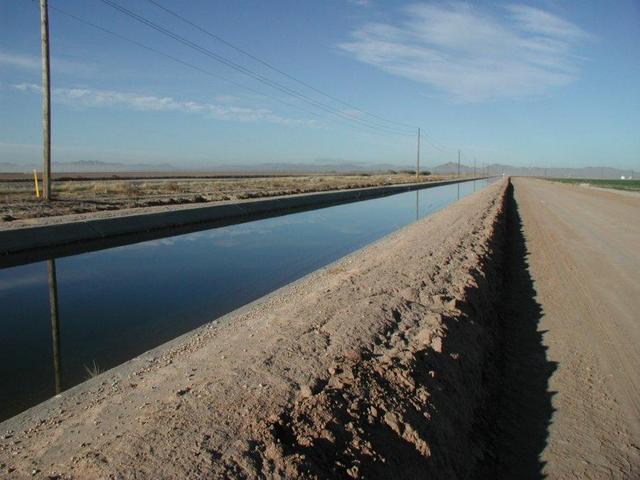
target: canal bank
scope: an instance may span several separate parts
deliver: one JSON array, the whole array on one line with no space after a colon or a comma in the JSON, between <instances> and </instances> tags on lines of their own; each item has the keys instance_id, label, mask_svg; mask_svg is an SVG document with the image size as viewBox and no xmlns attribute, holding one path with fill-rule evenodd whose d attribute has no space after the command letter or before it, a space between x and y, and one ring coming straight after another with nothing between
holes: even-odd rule
<instances>
[{"instance_id":1,"label":"canal bank","mask_svg":"<svg viewBox=\"0 0 640 480\"><path fill-rule=\"evenodd\" d=\"M94 249L92 241L81 244L86 251L43 256L43 260L0 269L0 302L3 306L0 342L0 390L5 393L0 399L0 421L86 380L88 375L111 368L255 300L442 208L487 186L488 180L421 190L308 210L237 223L197 226L197 230L114 247ZM116 237L119 242L130 236Z\"/></svg>"},{"instance_id":2,"label":"canal bank","mask_svg":"<svg viewBox=\"0 0 640 480\"><path fill-rule=\"evenodd\" d=\"M483 453L471 434L484 397L483 370L493 342L494 309L500 278L499 265L503 239L505 182L499 182L336 262L255 303L97 377L0 425L0 463L17 478L38 474L77 478L125 477L156 478L159 471L168 477L300 477L305 475L414 478L417 471L438 478L463 477Z\"/></svg>"}]
</instances>

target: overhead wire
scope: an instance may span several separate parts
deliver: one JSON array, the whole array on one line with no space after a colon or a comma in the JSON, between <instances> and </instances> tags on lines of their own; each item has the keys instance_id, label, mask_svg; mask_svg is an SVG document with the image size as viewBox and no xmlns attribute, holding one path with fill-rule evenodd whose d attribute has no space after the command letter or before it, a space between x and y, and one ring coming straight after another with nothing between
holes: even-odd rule
<instances>
[{"instance_id":1,"label":"overhead wire","mask_svg":"<svg viewBox=\"0 0 640 480\"><path fill-rule=\"evenodd\" d=\"M358 111L370 117L384 122L409 128L413 130L417 129L417 126L388 119L365 110L353 104L340 99L286 72L270 63L243 49L205 28L199 25L180 14L166 7L155 0L147 0L148 2L167 13L189 25L230 48L250 58L266 67L303 86L330 99L343 105Z\"/></svg>"},{"instance_id":2,"label":"overhead wire","mask_svg":"<svg viewBox=\"0 0 640 480\"><path fill-rule=\"evenodd\" d=\"M138 41L113 31L99 25L53 5L49 5L51 9L85 24L130 43L200 72L212 77L229 83L252 92L258 95L273 99L285 105L322 118L322 116L316 112L304 108L296 104L290 103L278 97L270 96L241 83L235 81L210 71ZM208 56L213 56L216 60L220 61L215 53L188 40L123 7L109 0L101 0L102 2L150 27L167 35L182 43L203 53ZM359 119L346 116L331 111L327 112L338 116L340 123L344 122L349 126L354 127L354 125L345 122L356 120L358 125L364 126L371 129L383 129L384 132L405 136L412 136L415 134L402 133L394 130L389 131L385 128L375 124L370 125L366 122L364 122ZM431 136L423 133L425 142L430 145L436 150L445 153L450 148L435 142ZM243 74L245 69L250 77L253 72L229 60L228 62L234 66L230 67L238 70L235 66L239 67ZM298 80L273 66L268 65L273 69L284 75L293 79L304 85L305 83ZM158 6L164 10L170 12L169 10L163 7L153 0L147 0L151 3ZM272 86L270 80L255 73L255 75L266 80L268 85ZM234 46L233 47L254 59L252 55ZM349 104L356 109L372 116L374 115ZM283 86L285 93L289 93L287 87ZM267 65L267 63L255 57L258 61ZM314 99L309 99L314 102L313 105L317 105ZM336 99L336 101L343 103L340 99ZM185 19L186 22L191 23L189 20ZM211 32L207 33L215 37ZM272 83L279 85L276 81ZM305 97L302 93L298 95ZM226 42L223 38L221 41ZM193 24L199 29L201 28ZM222 63L227 64L223 60ZM308 86L313 89L314 87Z\"/></svg>"},{"instance_id":3,"label":"overhead wire","mask_svg":"<svg viewBox=\"0 0 640 480\"><path fill-rule=\"evenodd\" d=\"M168 29L126 8L111 0L99 0L107 5L149 27L233 69L242 73L286 94L299 99L337 117L356 123L371 129L401 136L414 136L404 132L398 131L393 129L376 125L335 109L268 78L236 63Z\"/></svg>"},{"instance_id":4,"label":"overhead wire","mask_svg":"<svg viewBox=\"0 0 640 480\"><path fill-rule=\"evenodd\" d=\"M142 43L136 40L113 31L81 17L50 4L49 8L54 11L69 17L79 22L90 26L103 32L147 50L212 77L223 81L244 89L260 96L277 101L285 105L316 116L323 118L319 113L306 109L298 105L285 101L278 97L268 95L263 93L248 86L198 66L192 63L185 61L151 46Z\"/></svg>"},{"instance_id":5,"label":"overhead wire","mask_svg":"<svg viewBox=\"0 0 640 480\"><path fill-rule=\"evenodd\" d=\"M113 36L119 39L130 43L200 72L212 77L229 83L266 98L274 100L284 105L315 116L324 120L325 118L319 113L296 104L288 102L278 97L266 94L241 83L235 81L178 58L172 55L111 30L60 8L50 4L49 8L54 11ZM336 121L350 128L360 128L360 125L354 125L342 119L333 119Z\"/></svg>"}]
</instances>

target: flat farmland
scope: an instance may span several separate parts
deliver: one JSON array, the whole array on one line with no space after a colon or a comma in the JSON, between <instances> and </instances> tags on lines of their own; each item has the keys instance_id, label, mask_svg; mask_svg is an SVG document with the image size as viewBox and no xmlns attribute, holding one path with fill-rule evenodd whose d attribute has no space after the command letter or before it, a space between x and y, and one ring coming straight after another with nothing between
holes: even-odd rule
<instances>
[{"instance_id":1,"label":"flat farmland","mask_svg":"<svg viewBox=\"0 0 640 480\"><path fill-rule=\"evenodd\" d=\"M26 174L0 174L0 209L2 222L33 218L167 205L228 201L326 191L412 183L416 182L416 174L406 173L368 174L345 174L341 175L319 174L298 175L294 174L256 175L226 174L222 175L206 174L170 174L163 173L95 174L60 174L53 179L52 190L54 202L45 203L35 197L33 178ZM432 175L421 175L420 182L429 182L445 180L452 176Z\"/></svg>"}]
</instances>

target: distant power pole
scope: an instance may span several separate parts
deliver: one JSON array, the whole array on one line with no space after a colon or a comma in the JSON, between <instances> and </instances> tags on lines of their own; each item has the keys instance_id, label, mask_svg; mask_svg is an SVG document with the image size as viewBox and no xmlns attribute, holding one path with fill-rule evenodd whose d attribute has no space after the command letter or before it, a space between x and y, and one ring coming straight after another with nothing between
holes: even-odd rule
<instances>
[{"instance_id":1,"label":"distant power pole","mask_svg":"<svg viewBox=\"0 0 640 480\"><path fill-rule=\"evenodd\" d=\"M476 159L474 156L474 168L473 173L474 171L473 175L475 179L476 176Z\"/></svg>"},{"instance_id":2,"label":"distant power pole","mask_svg":"<svg viewBox=\"0 0 640 480\"><path fill-rule=\"evenodd\" d=\"M420 169L420 128L418 128L417 143L417 161L416 176L416 180L419 181Z\"/></svg>"},{"instance_id":3,"label":"distant power pole","mask_svg":"<svg viewBox=\"0 0 640 480\"><path fill-rule=\"evenodd\" d=\"M458 150L458 161L457 172L457 176L460 177L460 150Z\"/></svg>"},{"instance_id":4,"label":"distant power pole","mask_svg":"<svg viewBox=\"0 0 640 480\"><path fill-rule=\"evenodd\" d=\"M43 120L43 158L44 162L43 177L43 196L45 201L51 200L51 181L50 177L51 163L51 115L50 92L50 64L49 41L48 2L48 0L40 0L40 16L41 38L42 66L42 86L43 102L42 106Z\"/></svg>"}]
</instances>

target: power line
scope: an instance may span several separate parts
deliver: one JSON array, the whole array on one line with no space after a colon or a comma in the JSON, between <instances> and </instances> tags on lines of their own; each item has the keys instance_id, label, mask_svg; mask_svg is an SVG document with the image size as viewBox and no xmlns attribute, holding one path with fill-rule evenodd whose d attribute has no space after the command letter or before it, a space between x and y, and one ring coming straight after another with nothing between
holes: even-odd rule
<instances>
[{"instance_id":1,"label":"power line","mask_svg":"<svg viewBox=\"0 0 640 480\"><path fill-rule=\"evenodd\" d=\"M431 141L430 142L429 138L424 135L425 139L423 140L430 145L436 150L442 153L447 153L452 150L440 147Z\"/></svg>"},{"instance_id":2,"label":"power line","mask_svg":"<svg viewBox=\"0 0 640 480\"><path fill-rule=\"evenodd\" d=\"M427 143L431 144L434 148L441 151L442 152L452 152L455 150L454 149L443 144L439 142L436 142L432 135L425 135L427 138Z\"/></svg>"},{"instance_id":3,"label":"power line","mask_svg":"<svg viewBox=\"0 0 640 480\"><path fill-rule=\"evenodd\" d=\"M110 0L100 0L105 4L145 25L231 68L255 79L260 82L291 96L295 97L328 113L349 121L360 124L371 129L402 136L413 136L413 134L409 134L385 127L381 127L335 109L320 102L259 74L228 59L171 31L136 13Z\"/></svg>"},{"instance_id":4,"label":"power line","mask_svg":"<svg viewBox=\"0 0 640 480\"><path fill-rule=\"evenodd\" d=\"M317 112L307 109L274 96L263 93L248 86L235 81L178 58L172 55L106 28L62 9L50 5L49 8L57 12L70 18L113 36L123 41L125 41L181 64L209 76L229 83L263 97L271 99L289 107L294 108L322 119L325 118ZM342 119L334 119L338 122L350 128L359 128L359 125L354 125Z\"/></svg>"},{"instance_id":5,"label":"power line","mask_svg":"<svg viewBox=\"0 0 640 480\"><path fill-rule=\"evenodd\" d=\"M268 62L258 57L235 45L216 34L195 23L176 12L162 5L158 2L154 0L146 0L151 4L202 32L214 39L235 50L289 79L294 81L334 101L358 111L373 118L389 123L409 128L415 130L415 126L385 118L369 112L361 108L327 93L288 73Z\"/></svg>"},{"instance_id":6,"label":"power line","mask_svg":"<svg viewBox=\"0 0 640 480\"><path fill-rule=\"evenodd\" d=\"M321 115L314 111L305 109L295 104L287 102L277 97L271 96L240 83L233 80L207 70L169 54L108 29L83 18L54 6L49 5L49 9L61 14L113 36L176 62L212 77L229 83L241 88L245 89L260 96L272 99L285 105L322 118Z\"/></svg>"},{"instance_id":7,"label":"power line","mask_svg":"<svg viewBox=\"0 0 640 480\"><path fill-rule=\"evenodd\" d=\"M123 41L125 41L169 59L184 66L191 68L201 73L234 85L256 94L276 101L282 104L299 110L312 115L322 118L320 114L284 100L264 93L245 85L225 77L183 60L160 50L108 29L102 26L64 10L54 6L50 6L50 9L91 27L113 36ZM429 140L423 133L423 138L426 143L430 145L436 150L443 153L452 152L450 148L437 143L433 140ZM346 123L352 119L346 119L341 117L336 119L339 123L343 123L347 126L353 128L360 126ZM414 135L408 134L402 134L408 137ZM363 125L369 128L374 128L368 125ZM392 133L399 134L397 132Z\"/></svg>"}]
</instances>

